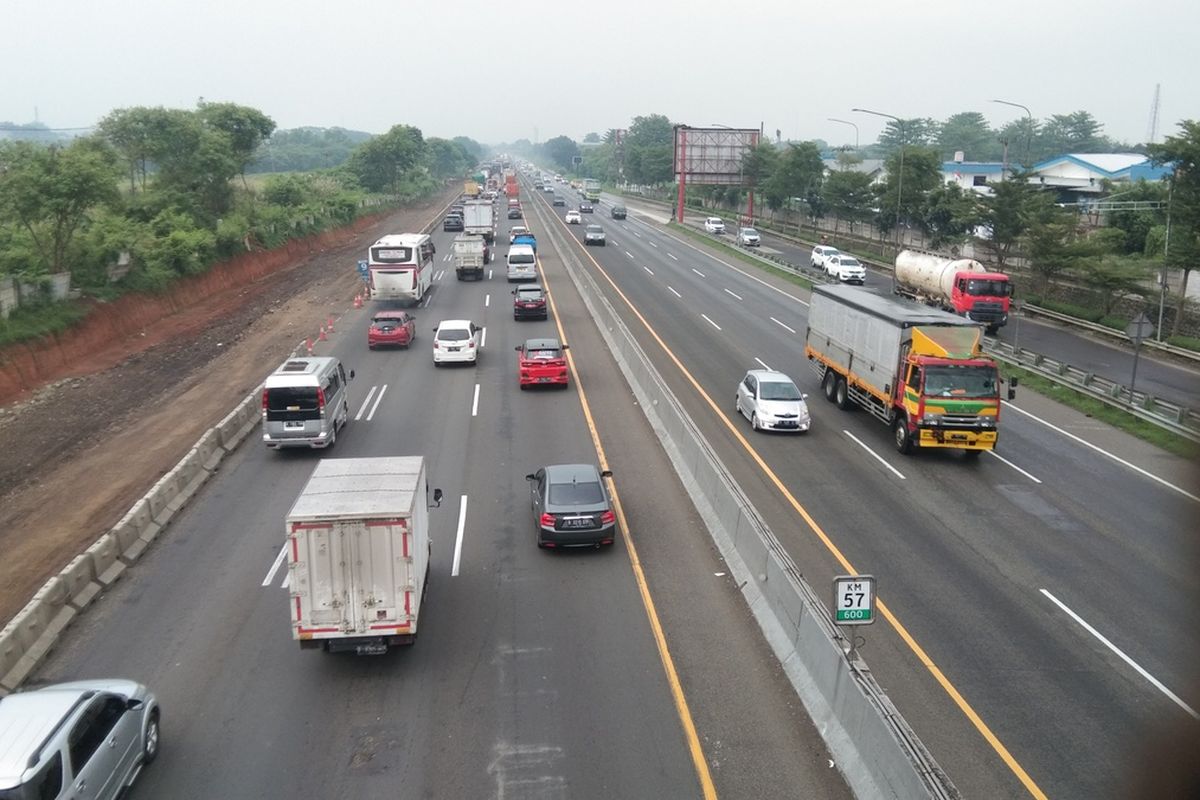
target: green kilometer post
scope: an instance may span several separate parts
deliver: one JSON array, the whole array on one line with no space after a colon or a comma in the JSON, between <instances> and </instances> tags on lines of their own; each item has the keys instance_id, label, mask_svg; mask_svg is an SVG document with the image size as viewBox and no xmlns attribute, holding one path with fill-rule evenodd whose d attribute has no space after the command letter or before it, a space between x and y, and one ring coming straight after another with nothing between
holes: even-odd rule
<instances>
[{"instance_id":1,"label":"green kilometer post","mask_svg":"<svg viewBox=\"0 0 1200 800\"><path fill-rule=\"evenodd\" d=\"M834 623L840 625L859 625L872 624L875 620L875 577L870 575L839 575L834 578Z\"/></svg>"}]
</instances>

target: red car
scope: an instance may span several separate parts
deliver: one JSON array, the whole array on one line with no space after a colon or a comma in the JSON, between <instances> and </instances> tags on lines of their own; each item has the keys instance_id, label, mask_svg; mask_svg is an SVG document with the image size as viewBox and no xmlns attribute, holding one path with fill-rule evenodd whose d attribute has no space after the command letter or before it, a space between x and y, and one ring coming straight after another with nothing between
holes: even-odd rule
<instances>
[{"instance_id":1,"label":"red car","mask_svg":"<svg viewBox=\"0 0 1200 800\"><path fill-rule=\"evenodd\" d=\"M408 349L415 337L415 318L406 311L397 310L389 311L377 311L373 317L368 332L368 347L372 350L379 346L400 346Z\"/></svg>"},{"instance_id":2,"label":"red car","mask_svg":"<svg viewBox=\"0 0 1200 800\"><path fill-rule=\"evenodd\" d=\"M519 385L522 390L532 385L556 385L564 388L568 386L569 376L565 352L569 347L553 338L528 339L524 344L515 348L518 353Z\"/></svg>"}]
</instances>

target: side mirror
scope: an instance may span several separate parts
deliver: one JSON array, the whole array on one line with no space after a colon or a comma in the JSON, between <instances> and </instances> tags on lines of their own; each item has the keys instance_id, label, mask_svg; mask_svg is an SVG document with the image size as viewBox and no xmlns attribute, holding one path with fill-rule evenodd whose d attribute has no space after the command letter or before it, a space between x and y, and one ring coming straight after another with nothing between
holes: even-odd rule
<instances>
[{"instance_id":1,"label":"side mirror","mask_svg":"<svg viewBox=\"0 0 1200 800\"><path fill-rule=\"evenodd\" d=\"M435 506L440 506L443 496L443 491L439 488L435 488L433 491L433 499Z\"/></svg>"},{"instance_id":2,"label":"side mirror","mask_svg":"<svg viewBox=\"0 0 1200 800\"><path fill-rule=\"evenodd\" d=\"M534 481L537 479L536 478L535 474L526 474L525 479L528 481Z\"/></svg>"},{"instance_id":3,"label":"side mirror","mask_svg":"<svg viewBox=\"0 0 1200 800\"><path fill-rule=\"evenodd\" d=\"M1016 375L1010 378L1008 391L1007 392L1007 399L1011 401L1015 399L1019 383L1019 379Z\"/></svg>"},{"instance_id":4,"label":"side mirror","mask_svg":"<svg viewBox=\"0 0 1200 800\"><path fill-rule=\"evenodd\" d=\"M602 478L612 478L613 474L611 470L604 470L600 473Z\"/></svg>"},{"instance_id":5,"label":"side mirror","mask_svg":"<svg viewBox=\"0 0 1200 800\"><path fill-rule=\"evenodd\" d=\"M352 380L355 378L355 372L352 368L349 373L349 379Z\"/></svg>"},{"instance_id":6,"label":"side mirror","mask_svg":"<svg viewBox=\"0 0 1200 800\"><path fill-rule=\"evenodd\" d=\"M807 393L801 393L801 399L803 400L807 400L809 396Z\"/></svg>"}]
</instances>

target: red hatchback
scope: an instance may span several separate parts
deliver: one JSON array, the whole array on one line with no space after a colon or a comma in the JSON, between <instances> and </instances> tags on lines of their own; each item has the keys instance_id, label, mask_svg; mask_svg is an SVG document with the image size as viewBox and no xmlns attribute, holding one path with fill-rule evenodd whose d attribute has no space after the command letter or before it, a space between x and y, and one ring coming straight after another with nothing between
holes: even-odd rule
<instances>
[{"instance_id":1,"label":"red hatchback","mask_svg":"<svg viewBox=\"0 0 1200 800\"><path fill-rule=\"evenodd\" d=\"M553 338L528 339L524 344L515 348L518 353L519 385L522 390L532 385L554 385L566 388L569 380L565 352L569 347Z\"/></svg>"},{"instance_id":2,"label":"red hatchback","mask_svg":"<svg viewBox=\"0 0 1200 800\"><path fill-rule=\"evenodd\" d=\"M415 337L415 318L406 311L396 310L392 311L379 311L374 314L368 332L368 349L374 349L379 346L394 346L409 347Z\"/></svg>"}]
</instances>

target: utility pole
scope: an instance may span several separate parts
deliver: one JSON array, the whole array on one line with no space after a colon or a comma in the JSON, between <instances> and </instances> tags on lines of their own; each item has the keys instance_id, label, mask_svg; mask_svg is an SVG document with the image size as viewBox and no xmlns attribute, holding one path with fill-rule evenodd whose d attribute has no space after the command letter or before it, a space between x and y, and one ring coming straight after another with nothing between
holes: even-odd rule
<instances>
[{"instance_id":1,"label":"utility pole","mask_svg":"<svg viewBox=\"0 0 1200 800\"><path fill-rule=\"evenodd\" d=\"M897 124L901 140L899 166L897 178L896 227L896 249L897 255L901 249L901 207L905 145L906 145L904 123L899 117L890 114L853 107L852 112L866 113L887 118L894 120ZM895 270L892 269L892 288L894 294L896 290L896 279Z\"/></svg>"}]
</instances>

